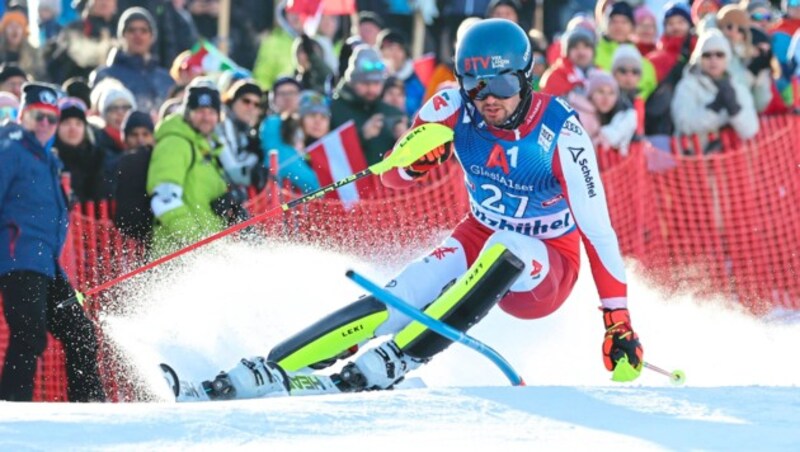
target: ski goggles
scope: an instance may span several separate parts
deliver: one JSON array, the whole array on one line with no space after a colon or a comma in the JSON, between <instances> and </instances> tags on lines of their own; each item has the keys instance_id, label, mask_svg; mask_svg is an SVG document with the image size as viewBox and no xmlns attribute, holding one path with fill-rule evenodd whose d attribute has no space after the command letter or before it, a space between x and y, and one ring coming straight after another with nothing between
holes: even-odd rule
<instances>
[{"instance_id":1,"label":"ski goggles","mask_svg":"<svg viewBox=\"0 0 800 452\"><path fill-rule=\"evenodd\" d=\"M520 78L518 74L509 72L489 77L477 77L468 75L462 76L461 81L463 89L471 100L476 100L480 101L484 100L490 95L500 99L506 99L518 94L522 90L522 86Z\"/></svg>"},{"instance_id":2,"label":"ski goggles","mask_svg":"<svg viewBox=\"0 0 800 452\"><path fill-rule=\"evenodd\" d=\"M13 120L17 119L19 113L18 108L10 106L0 107L0 121L7 119Z\"/></svg>"},{"instance_id":3,"label":"ski goggles","mask_svg":"<svg viewBox=\"0 0 800 452\"><path fill-rule=\"evenodd\" d=\"M58 103L59 110L62 111L69 108L77 108L85 113L87 111L87 107L85 103L81 99L74 97L66 97L59 100Z\"/></svg>"}]
</instances>

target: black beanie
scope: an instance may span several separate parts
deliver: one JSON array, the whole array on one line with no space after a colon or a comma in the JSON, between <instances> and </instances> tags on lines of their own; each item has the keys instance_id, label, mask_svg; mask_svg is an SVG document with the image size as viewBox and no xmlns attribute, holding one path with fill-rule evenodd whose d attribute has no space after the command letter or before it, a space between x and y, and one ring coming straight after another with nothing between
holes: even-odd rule
<instances>
[{"instance_id":1,"label":"black beanie","mask_svg":"<svg viewBox=\"0 0 800 452\"><path fill-rule=\"evenodd\" d=\"M16 64L12 63L8 63L0 65L0 83L4 83L6 81L10 78L15 77L20 77L30 81L28 74Z\"/></svg>"},{"instance_id":2,"label":"black beanie","mask_svg":"<svg viewBox=\"0 0 800 452\"><path fill-rule=\"evenodd\" d=\"M207 107L214 108L219 113L221 109L221 102L219 90L206 86L191 86L187 88L184 100L185 107L184 110L188 112L188 111L200 108Z\"/></svg>"},{"instance_id":3,"label":"black beanie","mask_svg":"<svg viewBox=\"0 0 800 452\"><path fill-rule=\"evenodd\" d=\"M226 102L231 104L246 94L253 94L261 99L263 96L263 91L255 81L248 79L244 79L236 82L230 87L226 93Z\"/></svg>"},{"instance_id":4,"label":"black beanie","mask_svg":"<svg viewBox=\"0 0 800 452\"><path fill-rule=\"evenodd\" d=\"M635 23L633 8L629 4L623 1L618 1L612 5L608 11L607 17L610 18L615 15L620 15L624 16L629 19L632 24L636 24Z\"/></svg>"},{"instance_id":5,"label":"black beanie","mask_svg":"<svg viewBox=\"0 0 800 452\"><path fill-rule=\"evenodd\" d=\"M69 105L60 109L60 122L70 118L76 118L85 123L87 122L86 114L85 110L76 105Z\"/></svg>"},{"instance_id":6,"label":"black beanie","mask_svg":"<svg viewBox=\"0 0 800 452\"><path fill-rule=\"evenodd\" d=\"M85 79L78 77L74 77L65 81L62 85L62 90L66 92L67 96L71 97L75 97L83 101L87 106L91 104L91 89Z\"/></svg>"},{"instance_id":7,"label":"black beanie","mask_svg":"<svg viewBox=\"0 0 800 452\"><path fill-rule=\"evenodd\" d=\"M152 133L154 132L154 124L149 114L139 111L134 110L128 114L122 124L123 134L126 136L130 134L134 129L144 127Z\"/></svg>"}]
</instances>

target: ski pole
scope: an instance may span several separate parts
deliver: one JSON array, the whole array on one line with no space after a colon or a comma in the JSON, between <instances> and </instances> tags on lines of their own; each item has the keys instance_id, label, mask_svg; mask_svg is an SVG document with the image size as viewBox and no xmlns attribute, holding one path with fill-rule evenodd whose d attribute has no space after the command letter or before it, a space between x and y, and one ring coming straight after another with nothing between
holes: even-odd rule
<instances>
[{"instance_id":1,"label":"ski pole","mask_svg":"<svg viewBox=\"0 0 800 452\"><path fill-rule=\"evenodd\" d=\"M318 199L335 190L370 175L380 175L394 168L408 166L435 148L453 140L453 131L444 125L433 123L427 123L410 130L401 138L395 147L395 151L383 160L365 169L301 197L280 205L263 213L209 236L172 253L161 257L149 263L90 289L83 293L84 296L92 296L146 271L172 260L208 244L313 200ZM75 295L57 304L60 309L79 302L78 296Z\"/></svg>"},{"instance_id":2,"label":"ski pole","mask_svg":"<svg viewBox=\"0 0 800 452\"><path fill-rule=\"evenodd\" d=\"M499 368L509 380L513 386L525 386L524 380L500 354L484 343L432 317L407 303L398 297L352 270L347 270L346 276L374 295L379 301L396 309L405 315L422 324L431 330L452 341L460 343L472 349L485 356Z\"/></svg>"},{"instance_id":3,"label":"ski pole","mask_svg":"<svg viewBox=\"0 0 800 452\"><path fill-rule=\"evenodd\" d=\"M680 385L684 383L686 379L685 373L681 370L675 370L670 372L652 364L648 362L644 362L644 367L662 375L667 376L674 385Z\"/></svg>"}]
</instances>

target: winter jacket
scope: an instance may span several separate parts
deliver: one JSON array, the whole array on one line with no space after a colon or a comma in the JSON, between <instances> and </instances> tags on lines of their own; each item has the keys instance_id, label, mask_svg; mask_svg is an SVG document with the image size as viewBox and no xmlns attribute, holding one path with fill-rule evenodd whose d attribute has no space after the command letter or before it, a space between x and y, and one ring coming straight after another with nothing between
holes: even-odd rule
<instances>
[{"instance_id":1,"label":"winter jacket","mask_svg":"<svg viewBox=\"0 0 800 452\"><path fill-rule=\"evenodd\" d=\"M181 114L172 114L160 123L156 129L155 136L157 143L153 151L147 175L147 193L153 197L156 188L163 184L173 184L182 188L182 205L157 216L153 232L153 253L157 256L165 254L226 228L226 221L215 213L210 206L213 201L227 192L227 185L223 175L223 171L217 159L222 149L215 133L211 138L214 144L194 130L184 119Z\"/></svg>"},{"instance_id":2,"label":"winter jacket","mask_svg":"<svg viewBox=\"0 0 800 452\"><path fill-rule=\"evenodd\" d=\"M263 156L257 130L236 119L230 109L224 107L224 118L217 126L215 130L223 148L220 154L219 160L229 178L230 182L244 186L250 186L253 168L263 162Z\"/></svg>"},{"instance_id":3,"label":"winter jacket","mask_svg":"<svg viewBox=\"0 0 800 452\"><path fill-rule=\"evenodd\" d=\"M441 12L443 16L461 16L466 17L475 16L484 17L490 2L490 0L453 0L444 2Z\"/></svg>"},{"instance_id":4,"label":"winter jacket","mask_svg":"<svg viewBox=\"0 0 800 452\"><path fill-rule=\"evenodd\" d=\"M101 121L97 121L96 117L89 117L91 130L95 138L95 146L99 149L102 154L101 177L101 182L98 196L102 199L111 199L116 189L117 176L116 169L119 160L125 151L125 147L122 137L121 131L117 130Z\"/></svg>"},{"instance_id":5,"label":"winter jacket","mask_svg":"<svg viewBox=\"0 0 800 452\"><path fill-rule=\"evenodd\" d=\"M28 42L27 38L23 40L17 52L12 52L7 49L4 34L0 34L0 61L7 63L15 63L35 80L40 81L47 80L48 78L42 53L39 48L34 47Z\"/></svg>"},{"instance_id":6,"label":"winter jacket","mask_svg":"<svg viewBox=\"0 0 800 452\"><path fill-rule=\"evenodd\" d=\"M661 83L679 62L688 62L697 40L696 36L691 35L689 37L661 36L656 49L645 56L651 63L655 71L657 82Z\"/></svg>"},{"instance_id":7,"label":"winter jacket","mask_svg":"<svg viewBox=\"0 0 800 452\"><path fill-rule=\"evenodd\" d=\"M65 196L60 184L61 163L51 151L50 145L42 146L31 132L25 131L19 124L5 122L0 128L0 276L15 270L29 270L54 278L59 267L57 262L66 238L68 223L68 211Z\"/></svg>"},{"instance_id":8,"label":"winter jacket","mask_svg":"<svg viewBox=\"0 0 800 452\"><path fill-rule=\"evenodd\" d=\"M59 84L72 77L81 77L88 78L92 71L105 63L109 53L116 44L116 21L106 21L98 17L89 16L69 24L63 29L56 39L50 41L47 45L44 52L48 75L51 80Z\"/></svg>"},{"instance_id":9,"label":"winter jacket","mask_svg":"<svg viewBox=\"0 0 800 452\"><path fill-rule=\"evenodd\" d=\"M563 96L572 91L579 88L585 88L585 83L587 82L586 75L583 71L575 67L569 59L565 57L560 57L553 66L549 67L543 75L540 84L541 88L541 92L557 96Z\"/></svg>"},{"instance_id":10,"label":"winter jacket","mask_svg":"<svg viewBox=\"0 0 800 452\"><path fill-rule=\"evenodd\" d=\"M164 1L155 8L154 15L158 30L158 37L153 50L157 57L158 64L165 68L169 68L178 54L192 47L198 40L198 33L194 25L192 17L185 9L176 10L171 1Z\"/></svg>"},{"instance_id":11,"label":"winter jacket","mask_svg":"<svg viewBox=\"0 0 800 452\"><path fill-rule=\"evenodd\" d=\"M269 151L278 150L278 177L280 181L288 180L294 188L301 190L305 194L321 188L316 174L308 163L306 157L291 145L283 141L280 131L282 119L277 115L270 115L261 123L260 132L261 145L265 156L264 165L269 167Z\"/></svg>"},{"instance_id":12,"label":"winter jacket","mask_svg":"<svg viewBox=\"0 0 800 452\"><path fill-rule=\"evenodd\" d=\"M568 100L578 114L579 119L595 147L603 147L616 149L623 155L627 155L630 143L636 131L637 119L635 110L625 101L621 99L613 110L607 116L605 122L592 103L584 96L572 93L568 96Z\"/></svg>"},{"instance_id":13,"label":"winter jacket","mask_svg":"<svg viewBox=\"0 0 800 452\"><path fill-rule=\"evenodd\" d=\"M138 109L146 113L157 111L167 96L169 90L175 83L167 70L159 66L155 59L145 60L141 55L132 55L124 52L120 49L114 49L108 56L107 67L97 70L90 81L92 86L96 86L100 81L106 78L114 78L120 81L134 95Z\"/></svg>"},{"instance_id":14,"label":"winter jacket","mask_svg":"<svg viewBox=\"0 0 800 452\"><path fill-rule=\"evenodd\" d=\"M608 72L611 72L613 60L613 55L619 45L620 44L610 40L603 35L599 40L596 47L595 64L598 67ZM645 100L654 92L657 86L657 82L656 73L652 63L648 59L643 57L642 60L642 76L639 85L641 97Z\"/></svg>"},{"instance_id":15,"label":"winter jacket","mask_svg":"<svg viewBox=\"0 0 800 452\"><path fill-rule=\"evenodd\" d=\"M269 35L269 36L262 40L253 69L253 76L264 89L270 89L275 80L282 76L293 74L295 65L294 59L290 57L294 37L280 27L275 27Z\"/></svg>"},{"instance_id":16,"label":"winter jacket","mask_svg":"<svg viewBox=\"0 0 800 452\"><path fill-rule=\"evenodd\" d=\"M81 203L88 201L95 201L103 198L102 181L104 156L102 151L95 143L87 124L87 137L79 146L69 146L57 137L53 146L53 151L63 163L63 171L70 174L71 199Z\"/></svg>"},{"instance_id":17,"label":"winter jacket","mask_svg":"<svg viewBox=\"0 0 800 452\"><path fill-rule=\"evenodd\" d=\"M365 155L368 166L381 161L385 153L393 147L396 140L390 126L396 123L392 120L405 115L402 111L379 100L369 103L358 97L349 85L343 81L335 91L331 107L331 129L334 129L352 119L357 127L362 149ZM378 113L384 114L383 128L379 135L368 140L363 137L362 128L369 118Z\"/></svg>"},{"instance_id":18,"label":"winter jacket","mask_svg":"<svg viewBox=\"0 0 800 452\"><path fill-rule=\"evenodd\" d=\"M772 99L772 80L770 68L763 69L757 74L753 74L748 68L749 58L745 58L748 52L747 47L738 48L734 47L732 53L732 58L728 65L728 71L732 78L747 87L750 91L753 97L755 108L758 113L763 112L770 103Z\"/></svg>"},{"instance_id":19,"label":"winter jacket","mask_svg":"<svg viewBox=\"0 0 800 452\"><path fill-rule=\"evenodd\" d=\"M752 138L758 131L759 127L758 117L751 94L747 87L733 78L731 82L741 109L735 116L730 116L725 109L717 112L707 107L714 101L718 92L718 88L711 78L701 73L698 66L687 66L682 79L678 82L672 102L671 111L676 133L684 135L698 134L702 140L709 133L716 132L728 125L732 126L741 138L746 139Z\"/></svg>"},{"instance_id":20,"label":"winter jacket","mask_svg":"<svg viewBox=\"0 0 800 452\"><path fill-rule=\"evenodd\" d=\"M800 29L800 19L783 18L770 28L769 32L772 37L772 50L774 55L777 59L781 66L784 77L790 77L791 74L790 67L791 56L789 54L789 49L793 35Z\"/></svg>"},{"instance_id":21,"label":"winter jacket","mask_svg":"<svg viewBox=\"0 0 800 452\"><path fill-rule=\"evenodd\" d=\"M402 67L394 76L403 81L406 95L406 114L411 118L421 108L424 95L426 89L417 75L414 70L413 61L409 58Z\"/></svg>"}]
</instances>

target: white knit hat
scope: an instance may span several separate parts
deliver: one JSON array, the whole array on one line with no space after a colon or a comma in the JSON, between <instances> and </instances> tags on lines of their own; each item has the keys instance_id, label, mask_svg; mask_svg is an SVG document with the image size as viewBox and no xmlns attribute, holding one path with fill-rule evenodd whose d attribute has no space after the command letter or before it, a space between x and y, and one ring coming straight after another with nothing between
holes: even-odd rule
<instances>
[{"instance_id":1,"label":"white knit hat","mask_svg":"<svg viewBox=\"0 0 800 452\"><path fill-rule=\"evenodd\" d=\"M711 51L721 51L725 53L726 57L726 61L730 62L732 50L728 41L721 31L715 28L711 28L704 31L700 36L690 59L690 63L694 65L700 61L702 54Z\"/></svg>"},{"instance_id":2,"label":"white knit hat","mask_svg":"<svg viewBox=\"0 0 800 452\"><path fill-rule=\"evenodd\" d=\"M633 44L620 44L614 52L612 59L612 72L619 67L635 67L641 70L642 68L642 56L638 49Z\"/></svg>"},{"instance_id":3,"label":"white knit hat","mask_svg":"<svg viewBox=\"0 0 800 452\"><path fill-rule=\"evenodd\" d=\"M134 96L124 85L117 80L112 78L106 78L95 85L91 95L91 99L94 106L101 116L105 116L108 108L116 101L121 99L127 101L135 111L137 105Z\"/></svg>"}]
</instances>

